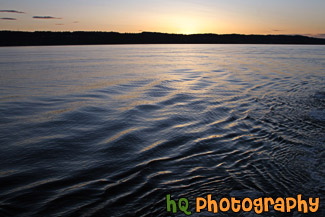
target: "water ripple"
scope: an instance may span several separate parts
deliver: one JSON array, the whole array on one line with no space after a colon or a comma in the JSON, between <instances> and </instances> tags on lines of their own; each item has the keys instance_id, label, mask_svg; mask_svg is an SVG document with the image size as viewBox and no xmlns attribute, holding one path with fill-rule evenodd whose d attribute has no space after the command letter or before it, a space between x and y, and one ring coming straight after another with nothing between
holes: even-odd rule
<instances>
[{"instance_id":1,"label":"water ripple","mask_svg":"<svg viewBox=\"0 0 325 217\"><path fill-rule=\"evenodd\" d=\"M65 52L73 58L66 62L64 58L55 61L48 56L52 48L20 48L9 50L15 57L5 70L1 70L3 92L0 96L0 163L0 216L166 216L165 195L171 193L174 198L187 196L193 205L195 197L213 194L219 197L270 196L281 197L299 195L324 197L325 190L324 175L324 143L325 139L324 108L324 49L316 47L286 46L184 45L148 46L95 46L54 48L53 52ZM34 53L27 62L19 61L19 49L25 49ZM9 70L23 73L9 74ZM28 74L31 79L22 82ZM243 216L242 212L231 215ZM266 213L269 217L275 213ZM43 68L52 69L47 72Z\"/></svg>"}]
</instances>

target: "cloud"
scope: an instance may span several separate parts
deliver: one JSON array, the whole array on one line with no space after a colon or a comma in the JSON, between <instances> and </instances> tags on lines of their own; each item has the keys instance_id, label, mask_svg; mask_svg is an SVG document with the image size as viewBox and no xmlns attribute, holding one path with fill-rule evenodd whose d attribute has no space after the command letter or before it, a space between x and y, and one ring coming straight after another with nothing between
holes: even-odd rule
<instances>
[{"instance_id":1,"label":"cloud","mask_svg":"<svg viewBox=\"0 0 325 217\"><path fill-rule=\"evenodd\" d=\"M34 19L63 19L61 18L49 16L33 16Z\"/></svg>"},{"instance_id":2,"label":"cloud","mask_svg":"<svg viewBox=\"0 0 325 217\"><path fill-rule=\"evenodd\" d=\"M0 10L0 12L7 13L15 13L24 14L25 12L14 10Z\"/></svg>"},{"instance_id":3,"label":"cloud","mask_svg":"<svg viewBox=\"0 0 325 217\"><path fill-rule=\"evenodd\" d=\"M75 21L72 23L79 23L79 21Z\"/></svg>"},{"instance_id":4,"label":"cloud","mask_svg":"<svg viewBox=\"0 0 325 217\"><path fill-rule=\"evenodd\" d=\"M3 20L12 20L10 21L18 20L15 18L3 17L1 18L0 19Z\"/></svg>"},{"instance_id":5,"label":"cloud","mask_svg":"<svg viewBox=\"0 0 325 217\"><path fill-rule=\"evenodd\" d=\"M273 32L280 32L284 30L276 29L272 29Z\"/></svg>"},{"instance_id":6,"label":"cloud","mask_svg":"<svg viewBox=\"0 0 325 217\"><path fill-rule=\"evenodd\" d=\"M58 24L54 24L57 25L65 25L61 23L56 23Z\"/></svg>"}]
</instances>

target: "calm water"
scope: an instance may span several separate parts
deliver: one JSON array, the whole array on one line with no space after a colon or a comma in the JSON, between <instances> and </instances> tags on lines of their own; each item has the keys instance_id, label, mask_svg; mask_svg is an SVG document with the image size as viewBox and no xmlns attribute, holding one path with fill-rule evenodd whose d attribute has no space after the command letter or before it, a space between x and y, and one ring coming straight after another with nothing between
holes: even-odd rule
<instances>
[{"instance_id":1,"label":"calm water","mask_svg":"<svg viewBox=\"0 0 325 217\"><path fill-rule=\"evenodd\" d=\"M173 199L186 196L190 201L190 210L195 211L194 197L209 194L217 197L242 196L264 196L281 197L298 195L320 197L321 208L316 216L324 216L325 174L325 46L215 45L119 45L115 46L81 46L0 48L0 216L167 216L165 197L169 192ZM297 212L282 216L301 216ZM243 216L242 212L230 216ZM275 216L274 212L262 216ZM220 212L217 216L227 216Z\"/></svg>"}]
</instances>

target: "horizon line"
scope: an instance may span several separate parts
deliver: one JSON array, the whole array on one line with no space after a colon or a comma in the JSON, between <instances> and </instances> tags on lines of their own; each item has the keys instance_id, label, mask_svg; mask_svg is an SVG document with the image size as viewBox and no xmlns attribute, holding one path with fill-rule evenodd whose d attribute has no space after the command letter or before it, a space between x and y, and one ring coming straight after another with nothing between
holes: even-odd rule
<instances>
[{"instance_id":1,"label":"horizon line","mask_svg":"<svg viewBox=\"0 0 325 217\"><path fill-rule=\"evenodd\" d=\"M30 30L32 31L26 30L0 30L0 32L26 32L31 33L42 32L63 33L76 33L80 32L93 33L108 33L129 34L141 34L145 33L158 34L180 35L188 36L193 35L236 35L257 36L301 36L305 37L321 39L325 39L325 38L319 37L314 37L318 35L317 34L313 35L314 34L298 34L294 33L288 34L261 34L251 33L247 34L239 33L195 33L188 34L184 33L174 33L162 32L152 31L132 32L128 32L108 31L86 31L80 30L68 31L70 30L63 31L43 30Z\"/></svg>"}]
</instances>

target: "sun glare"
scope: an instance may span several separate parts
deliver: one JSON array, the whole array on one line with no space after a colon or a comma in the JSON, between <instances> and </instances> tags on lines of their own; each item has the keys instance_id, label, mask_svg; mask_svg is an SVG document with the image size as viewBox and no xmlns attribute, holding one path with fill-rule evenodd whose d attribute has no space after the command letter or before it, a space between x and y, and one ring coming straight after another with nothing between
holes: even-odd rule
<instances>
[{"instance_id":1,"label":"sun glare","mask_svg":"<svg viewBox=\"0 0 325 217\"><path fill-rule=\"evenodd\" d=\"M199 22L199 21L192 18L187 18L181 17L183 18L177 18L174 23L176 30L177 28L177 33L182 34L195 34L200 32L199 29L200 29Z\"/></svg>"},{"instance_id":2,"label":"sun glare","mask_svg":"<svg viewBox=\"0 0 325 217\"><path fill-rule=\"evenodd\" d=\"M198 29L197 25L196 23L188 22L189 23L184 23L180 28L180 33L185 34L194 34L199 32Z\"/></svg>"}]
</instances>

